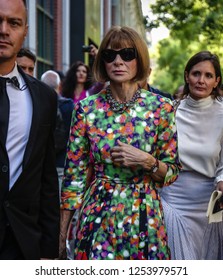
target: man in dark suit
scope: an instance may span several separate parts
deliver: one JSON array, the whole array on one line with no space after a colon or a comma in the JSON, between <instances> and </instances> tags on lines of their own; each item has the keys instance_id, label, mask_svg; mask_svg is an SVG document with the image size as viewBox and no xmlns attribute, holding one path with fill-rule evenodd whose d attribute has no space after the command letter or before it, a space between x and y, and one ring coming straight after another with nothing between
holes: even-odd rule
<instances>
[{"instance_id":1,"label":"man in dark suit","mask_svg":"<svg viewBox=\"0 0 223 280\"><path fill-rule=\"evenodd\" d=\"M57 94L43 83L24 73L15 63L17 54L21 47L28 30L26 4L25 0L0 0L0 117L0 259L53 259L58 257L59 223L59 196L57 175L55 163L54 134L57 106Z\"/></svg>"}]
</instances>

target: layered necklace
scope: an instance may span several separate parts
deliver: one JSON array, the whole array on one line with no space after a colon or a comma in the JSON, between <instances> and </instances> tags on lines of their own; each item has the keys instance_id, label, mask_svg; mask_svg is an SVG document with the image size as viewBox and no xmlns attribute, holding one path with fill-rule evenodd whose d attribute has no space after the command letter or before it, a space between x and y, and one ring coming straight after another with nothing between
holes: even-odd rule
<instances>
[{"instance_id":1,"label":"layered necklace","mask_svg":"<svg viewBox=\"0 0 223 280\"><path fill-rule=\"evenodd\" d=\"M141 88L137 88L139 89L136 91L131 99L132 100L121 102L120 102L114 99L112 95L110 86L109 85L106 89L106 98L108 103L113 111L116 112L123 113L126 109L131 108L134 106L138 99L141 95Z\"/></svg>"}]
</instances>

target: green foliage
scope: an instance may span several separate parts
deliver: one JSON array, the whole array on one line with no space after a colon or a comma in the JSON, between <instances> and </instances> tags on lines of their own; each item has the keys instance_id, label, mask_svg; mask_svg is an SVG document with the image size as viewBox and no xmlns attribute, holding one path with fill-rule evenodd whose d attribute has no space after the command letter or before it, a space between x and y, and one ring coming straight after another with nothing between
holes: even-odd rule
<instances>
[{"instance_id":1,"label":"green foliage","mask_svg":"<svg viewBox=\"0 0 223 280\"><path fill-rule=\"evenodd\" d=\"M155 85L164 91L171 93L173 93L179 85L183 84L184 80L183 74L184 70L184 65L187 60L190 54L186 52L182 52L180 41L168 39L165 39L161 41L160 40L158 48L160 51L159 56L157 60L157 67L153 71L155 74L153 78L153 85Z\"/></svg>"},{"instance_id":2,"label":"green foliage","mask_svg":"<svg viewBox=\"0 0 223 280\"><path fill-rule=\"evenodd\" d=\"M208 50L215 53L219 56L222 64L223 42L223 0L188 0L184 1L180 0L157 0L155 4L151 6L152 11L156 16L156 20L151 21L146 17L147 23L145 24L148 30L164 25L170 30L170 37L161 41L158 47L158 56L157 65L153 79L153 83L165 91L172 92L180 85L183 83L183 73L185 65L189 57L195 53L202 50Z\"/></svg>"}]
</instances>

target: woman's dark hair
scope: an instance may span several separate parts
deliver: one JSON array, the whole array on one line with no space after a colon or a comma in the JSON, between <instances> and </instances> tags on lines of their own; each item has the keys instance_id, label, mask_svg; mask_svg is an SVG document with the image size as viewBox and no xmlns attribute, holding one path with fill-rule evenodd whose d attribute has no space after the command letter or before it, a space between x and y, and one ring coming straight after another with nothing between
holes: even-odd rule
<instances>
[{"instance_id":1,"label":"woman's dark hair","mask_svg":"<svg viewBox=\"0 0 223 280\"><path fill-rule=\"evenodd\" d=\"M213 89L212 94L215 98L220 99L221 99L220 89L222 81L221 67L220 64L218 56L208 51L202 51L195 54L195 55L190 58L186 65L184 73L184 79L185 83L183 93L184 96L187 96L189 93L189 86L187 82L186 81L186 74L189 74L194 65L204 61L210 61L212 64L215 70L216 79L218 77L220 77L220 79L216 88Z\"/></svg>"},{"instance_id":2,"label":"woman's dark hair","mask_svg":"<svg viewBox=\"0 0 223 280\"><path fill-rule=\"evenodd\" d=\"M87 90L89 89L92 84L92 77L90 68L85 64L81 61L76 61L78 62L73 63L70 68L66 74L64 79L62 83L62 95L67 98L71 98L74 99L74 92L77 85L77 80L76 73L78 69L80 66L84 66L86 68L87 72L87 77L86 81L84 85L84 89Z\"/></svg>"}]
</instances>

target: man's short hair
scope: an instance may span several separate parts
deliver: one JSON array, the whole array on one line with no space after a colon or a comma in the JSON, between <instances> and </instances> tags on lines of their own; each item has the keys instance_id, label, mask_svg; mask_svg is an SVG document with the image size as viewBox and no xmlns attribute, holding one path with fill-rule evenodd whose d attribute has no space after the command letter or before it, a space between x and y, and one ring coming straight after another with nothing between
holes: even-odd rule
<instances>
[{"instance_id":1,"label":"man's short hair","mask_svg":"<svg viewBox=\"0 0 223 280\"><path fill-rule=\"evenodd\" d=\"M47 71L43 73L40 79L43 82L52 88L57 91L58 88L60 84L60 77L58 73L52 70L47 70Z\"/></svg>"},{"instance_id":2,"label":"man's short hair","mask_svg":"<svg viewBox=\"0 0 223 280\"><path fill-rule=\"evenodd\" d=\"M32 59L35 64L36 60L36 57L29 49L25 48L21 48L19 52L17 53L17 57L21 57L25 56L31 59L31 61Z\"/></svg>"}]
</instances>

